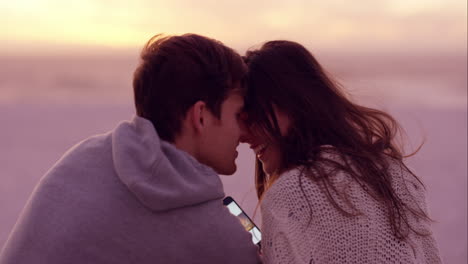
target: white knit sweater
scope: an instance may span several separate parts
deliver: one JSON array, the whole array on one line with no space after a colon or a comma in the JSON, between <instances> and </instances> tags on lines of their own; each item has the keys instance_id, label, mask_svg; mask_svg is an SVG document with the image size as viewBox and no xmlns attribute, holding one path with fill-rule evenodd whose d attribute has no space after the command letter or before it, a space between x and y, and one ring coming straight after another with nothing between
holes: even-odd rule
<instances>
[{"instance_id":1,"label":"white knit sweater","mask_svg":"<svg viewBox=\"0 0 468 264\"><path fill-rule=\"evenodd\" d=\"M403 242L394 237L390 223L385 212L385 207L370 196L357 183L344 173L334 174L331 179L341 191L346 191L349 195L350 201L362 214L355 217L349 217L344 215L331 204L325 193L318 183L313 181L301 174L301 168L296 168L285 173L268 189L261 204L262 220L262 246L265 263L308 263L357 263L361 264L374 263L441 263L437 245L431 231L429 222L416 219L409 213L409 220L413 228L428 234L428 236L421 236L411 233L407 241ZM393 178L393 185L400 198L407 204L415 208L419 207L427 213L424 193L424 189L417 180L395 163L390 166L390 172ZM334 195L339 205L348 211L352 210L344 200ZM302 182L302 191L299 183Z\"/></svg>"}]
</instances>

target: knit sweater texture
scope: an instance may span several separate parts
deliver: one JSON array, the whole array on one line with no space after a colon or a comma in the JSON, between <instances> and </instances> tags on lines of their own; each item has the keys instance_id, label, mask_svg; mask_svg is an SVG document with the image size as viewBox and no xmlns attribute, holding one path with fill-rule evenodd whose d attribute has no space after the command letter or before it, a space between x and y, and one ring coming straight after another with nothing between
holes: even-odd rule
<instances>
[{"instance_id":1,"label":"knit sweater texture","mask_svg":"<svg viewBox=\"0 0 468 264\"><path fill-rule=\"evenodd\" d=\"M432 233L429 221L415 218L412 214L407 214L410 225L425 236L421 236L411 232L406 241L400 241L393 234L384 205L375 199L347 174L343 172L332 174L330 179L340 192L348 194L349 201L358 211L353 211L352 207L344 198L332 193L339 206L349 212L357 213L357 216L347 216L338 210L329 200L320 183L307 177L308 172L300 166L282 174L267 191L261 204L262 222L262 246L264 263L273 264L286 263L303 264L320 264L324 263L337 264L403 263L407 264L416 263L420 264L425 263L437 264L442 262L440 258L437 244ZM389 168L392 179L392 184L397 194L404 203L415 209L421 208L424 212L428 212L425 199L424 188L408 171L404 169L396 162L392 162ZM326 154L327 158L339 161L338 155ZM331 172L331 167L325 169Z\"/></svg>"},{"instance_id":2,"label":"knit sweater texture","mask_svg":"<svg viewBox=\"0 0 468 264\"><path fill-rule=\"evenodd\" d=\"M111 132L89 138L70 149L43 177L31 196L0 255L0 264L76 264L81 263L137 264L222 263L259 263L257 248L252 242L251 236L242 226L239 220L231 214L222 204L224 193L220 177L210 168L201 164L190 155L171 144L160 140L151 122L136 116L130 121L122 122Z\"/></svg>"}]
</instances>

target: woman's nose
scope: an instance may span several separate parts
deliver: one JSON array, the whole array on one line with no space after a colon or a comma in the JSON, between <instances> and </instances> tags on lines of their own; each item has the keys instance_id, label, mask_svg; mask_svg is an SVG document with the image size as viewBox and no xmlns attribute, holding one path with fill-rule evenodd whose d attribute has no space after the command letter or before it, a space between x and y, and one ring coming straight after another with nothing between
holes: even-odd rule
<instances>
[{"instance_id":1,"label":"woman's nose","mask_svg":"<svg viewBox=\"0 0 468 264\"><path fill-rule=\"evenodd\" d=\"M251 135L249 127L246 123L246 122L242 120L239 122L240 130L240 136L239 141L242 143L251 143Z\"/></svg>"},{"instance_id":2,"label":"woman's nose","mask_svg":"<svg viewBox=\"0 0 468 264\"><path fill-rule=\"evenodd\" d=\"M242 143L250 143L248 134L244 132L241 129L241 134L239 140Z\"/></svg>"}]
</instances>

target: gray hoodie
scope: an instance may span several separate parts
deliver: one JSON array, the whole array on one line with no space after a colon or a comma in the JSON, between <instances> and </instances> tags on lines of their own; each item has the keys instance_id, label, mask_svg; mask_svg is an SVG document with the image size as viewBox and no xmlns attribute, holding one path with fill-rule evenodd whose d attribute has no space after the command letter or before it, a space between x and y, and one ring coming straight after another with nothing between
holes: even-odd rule
<instances>
[{"instance_id":1,"label":"gray hoodie","mask_svg":"<svg viewBox=\"0 0 468 264\"><path fill-rule=\"evenodd\" d=\"M138 116L129 121L120 123L117 128L106 134L92 137L73 147L45 174L32 194L0 255L0 264L41 263L53 264L58 263L153 263L233 263L237 264L259 263L257 247L253 245L250 235L222 204L224 193L220 178L212 169L199 163L191 156L169 143L160 140L151 122Z\"/></svg>"}]
</instances>

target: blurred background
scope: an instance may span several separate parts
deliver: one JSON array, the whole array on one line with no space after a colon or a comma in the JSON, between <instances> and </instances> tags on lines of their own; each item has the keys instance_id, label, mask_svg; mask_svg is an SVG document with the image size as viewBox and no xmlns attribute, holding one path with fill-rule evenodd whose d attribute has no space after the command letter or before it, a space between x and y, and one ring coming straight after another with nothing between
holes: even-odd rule
<instances>
[{"instance_id":1,"label":"blurred background","mask_svg":"<svg viewBox=\"0 0 468 264\"><path fill-rule=\"evenodd\" d=\"M426 184L428 201L434 223L434 231L445 263L466 263L467 257L467 0L405 0L317 1L295 0L283 1L147 0L82 0L78 1L40 0L0 1L0 164L0 249L5 242L33 188L42 176L68 148L91 135L105 132L115 127L120 120L129 119L134 113L131 81L141 47L149 38L158 33L174 34L195 33L218 39L242 54L268 40L285 39L296 41L306 46L358 102L391 112L403 126L408 134L407 151L413 150L425 140L422 150L406 162ZM252 217L257 202L253 182L253 155L245 144L239 145L238 172L232 176L222 176L226 193L234 197ZM261 226L258 212L254 220Z\"/></svg>"}]
</instances>

